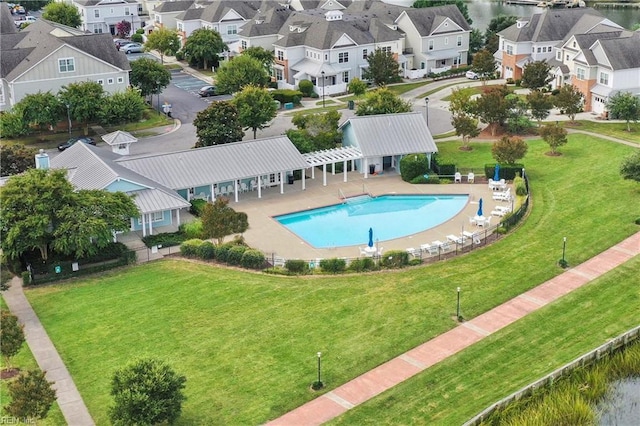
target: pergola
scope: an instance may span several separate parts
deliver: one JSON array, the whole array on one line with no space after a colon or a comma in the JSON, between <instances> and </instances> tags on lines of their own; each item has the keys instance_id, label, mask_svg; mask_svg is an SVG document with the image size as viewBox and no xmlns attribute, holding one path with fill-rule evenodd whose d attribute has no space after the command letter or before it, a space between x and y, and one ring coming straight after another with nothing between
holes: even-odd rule
<instances>
[{"instance_id":1,"label":"pergola","mask_svg":"<svg viewBox=\"0 0 640 426\"><path fill-rule=\"evenodd\" d=\"M311 169L312 174L311 178L315 180L315 167L322 166L323 168L323 186L327 186L327 164L331 164L332 168L332 175L335 175L335 164L342 161L343 163L343 181L347 183L347 162L352 160L352 170L355 170L355 160L362 158L362 153L359 148L351 146L343 147L319 151L303 154L305 160Z\"/></svg>"}]
</instances>

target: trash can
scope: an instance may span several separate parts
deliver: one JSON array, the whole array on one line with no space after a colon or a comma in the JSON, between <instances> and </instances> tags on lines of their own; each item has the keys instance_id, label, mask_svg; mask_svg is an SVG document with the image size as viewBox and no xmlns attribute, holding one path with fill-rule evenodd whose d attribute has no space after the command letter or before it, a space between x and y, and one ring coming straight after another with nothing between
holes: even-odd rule
<instances>
[{"instance_id":1,"label":"trash can","mask_svg":"<svg viewBox=\"0 0 640 426\"><path fill-rule=\"evenodd\" d=\"M355 104L353 100L349 100L348 103L348 109L350 110L354 110Z\"/></svg>"},{"instance_id":2,"label":"trash can","mask_svg":"<svg viewBox=\"0 0 640 426\"><path fill-rule=\"evenodd\" d=\"M294 184L294 176L292 174L288 174L290 175L287 175L287 181L289 185Z\"/></svg>"},{"instance_id":3,"label":"trash can","mask_svg":"<svg viewBox=\"0 0 640 426\"><path fill-rule=\"evenodd\" d=\"M374 165L369 165L369 174L374 175L372 174L376 174L375 173L376 166Z\"/></svg>"}]
</instances>

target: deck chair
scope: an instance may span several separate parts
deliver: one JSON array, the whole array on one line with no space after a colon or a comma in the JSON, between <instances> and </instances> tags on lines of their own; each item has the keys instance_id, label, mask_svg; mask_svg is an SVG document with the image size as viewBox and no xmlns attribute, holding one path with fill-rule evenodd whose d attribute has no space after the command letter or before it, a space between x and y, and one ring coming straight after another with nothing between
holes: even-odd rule
<instances>
[{"instance_id":1,"label":"deck chair","mask_svg":"<svg viewBox=\"0 0 640 426\"><path fill-rule=\"evenodd\" d=\"M490 226L491 218L491 216L487 216L484 221L478 223L477 225L480 226L486 227Z\"/></svg>"},{"instance_id":2,"label":"deck chair","mask_svg":"<svg viewBox=\"0 0 640 426\"><path fill-rule=\"evenodd\" d=\"M463 245L464 243L464 237L451 234L450 234L446 236L447 240L453 242L453 243Z\"/></svg>"},{"instance_id":3,"label":"deck chair","mask_svg":"<svg viewBox=\"0 0 640 426\"><path fill-rule=\"evenodd\" d=\"M467 177L468 183L474 183L475 181L475 176L473 172L470 172Z\"/></svg>"},{"instance_id":4,"label":"deck chair","mask_svg":"<svg viewBox=\"0 0 640 426\"><path fill-rule=\"evenodd\" d=\"M454 176L454 182L459 182L461 183L462 178L461 173L457 172L456 172Z\"/></svg>"},{"instance_id":5,"label":"deck chair","mask_svg":"<svg viewBox=\"0 0 640 426\"><path fill-rule=\"evenodd\" d=\"M246 192L248 191L248 187L246 183L244 182L243 182L240 184L241 192Z\"/></svg>"},{"instance_id":6,"label":"deck chair","mask_svg":"<svg viewBox=\"0 0 640 426\"><path fill-rule=\"evenodd\" d=\"M409 254L414 257L419 257L420 255L419 251L414 248L407 248L406 251Z\"/></svg>"}]
</instances>

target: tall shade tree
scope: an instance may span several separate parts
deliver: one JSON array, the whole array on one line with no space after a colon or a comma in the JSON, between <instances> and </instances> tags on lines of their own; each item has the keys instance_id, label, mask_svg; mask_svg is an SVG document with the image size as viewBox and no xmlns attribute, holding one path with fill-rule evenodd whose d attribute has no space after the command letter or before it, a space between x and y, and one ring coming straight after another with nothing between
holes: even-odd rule
<instances>
[{"instance_id":1,"label":"tall shade tree","mask_svg":"<svg viewBox=\"0 0 640 426\"><path fill-rule=\"evenodd\" d=\"M56 391L50 387L55 383L47 381L44 372L37 370L30 370L19 375L18 378L8 384L8 391L11 402L3 408L7 413L15 418L25 419L25 423L30 423L35 424L35 420L44 419L47 415L56 398Z\"/></svg>"},{"instance_id":2,"label":"tall shade tree","mask_svg":"<svg viewBox=\"0 0 640 426\"><path fill-rule=\"evenodd\" d=\"M213 66L217 68L219 64L219 54L229 49L222 39L221 35L216 30L205 28L200 28L192 32L192 33L187 39L185 44L182 50L190 65L208 69Z\"/></svg>"},{"instance_id":3,"label":"tall shade tree","mask_svg":"<svg viewBox=\"0 0 640 426\"><path fill-rule=\"evenodd\" d=\"M577 87L576 87L571 84L566 84L560 88L558 93L554 97L554 105L561 110L564 114L568 115L571 121L575 121L576 114L582 110L582 105L584 97Z\"/></svg>"},{"instance_id":4,"label":"tall shade tree","mask_svg":"<svg viewBox=\"0 0 640 426\"><path fill-rule=\"evenodd\" d=\"M11 360L21 349L25 341L23 326L18 322L18 318L9 311L2 309L0 312L0 350L1 354L4 359L4 363L7 368L11 367Z\"/></svg>"},{"instance_id":5,"label":"tall shade tree","mask_svg":"<svg viewBox=\"0 0 640 426\"><path fill-rule=\"evenodd\" d=\"M114 399L114 403L109 409L109 417L112 423L117 426L136 425L154 425L164 423L172 424L180 417L182 405L186 398L183 392L187 378L175 372L168 364L153 358L144 358L132 362L114 373L111 383L111 394Z\"/></svg>"},{"instance_id":6,"label":"tall shade tree","mask_svg":"<svg viewBox=\"0 0 640 426\"><path fill-rule=\"evenodd\" d=\"M163 89L167 87L171 80L171 75L170 71L153 59L147 58L142 58L131 62L130 81L131 85L139 89L142 96L146 97L161 93Z\"/></svg>"},{"instance_id":7,"label":"tall shade tree","mask_svg":"<svg viewBox=\"0 0 640 426\"><path fill-rule=\"evenodd\" d=\"M567 131L563 127L558 124L548 124L539 129L539 133L545 142L550 146L551 150L551 155L558 155L557 148L566 144L567 142Z\"/></svg>"},{"instance_id":8,"label":"tall shade tree","mask_svg":"<svg viewBox=\"0 0 640 426\"><path fill-rule=\"evenodd\" d=\"M457 115L452 116L451 122L454 127L456 135L461 136L463 143L463 150L470 150L469 142L470 138L476 137L480 134L480 130L478 126L478 121L473 117L467 114L462 113Z\"/></svg>"},{"instance_id":9,"label":"tall shade tree","mask_svg":"<svg viewBox=\"0 0 640 426\"><path fill-rule=\"evenodd\" d=\"M541 124L541 121L545 119L549 116L550 112L553 107L553 98L545 93L536 90L529 93L526 98L528 103L532 118L538 121L538 128Z\"/></svg>"},{"instance_id":10,"label":"tall shade tree","mask_svg":"<svg viewBox=\"0 0 640 426\"><path fill-rule=\"evenodd\" d=\"M517 16L498 15L491 20L485 32L485 49L492 53L496 52L498 48L499 37L498 37L497 33L515 24L518 18Z\"/></svg>"},{"instance_id":11,"label":"tall shade tree","mask_svg":"<svg viewBox=\"0 0 640 426\"><path fill-rule=\"evenodd\" d=\"M117 36L121 38L124 38L129 37L132 27L130 22L126 20L122 20L116 24L116 28Z\"/></svg>"},{"instance_id":12,"label":"tall shade tree","mask_svg":"<svg viewBox=\"0 0 640 426\"><path fill-rule=\"evenodd\" d=\"M206 203L201 217L204 237L215 239L217 244L220 245L224 242L224 238L229 235L244 233L248 228L248 218L245 212L237 212L228 205L229 199L222 197L217 197L213 203Z\"/></svg>"},{"instance_id":13,"label":"tall shade tree","mask_svg":"<svg viewBox=\"0 0 640 426\"><path fill-rule=\"evenodd\" d=\"M405 101L387 88L379 88L366 93L363 101L358 103L356 115L360 116L381 114L402 113L411 111L412 107L410 102Z\"/></svg>"},{"instance_id":14,"label":"tall shade tree","mask_svg":"<svg viewBox=\"0 0 640 426\"><path fill-rule=\"evenodd\" d=\"M262 63L264 67L268 74L271 74L274 61L275 60L273 51L267 50L262 47L258 46L253 46L243 50L242 54L252 57Z\"/></svg>"},{"instance_id":15,"label":"tall shade tree","mask_svg":"<svg viewBox=\"0 0 640 426\"><path fill-rule=\"evenodd\" d=\"M520 86L534 90L539 89L544 87L553 80L553 76L550 74L551 66L545 60L541 61L536 61L528 63L524 67Z\"/></svg>"},{"instance_id":16,"label":"tall shade tree","mask_svg":"<svg viewBox=\"0 0 640 426\"><path fill-rule=\"evenodd\" d=\"M399 74L400 70L399 65L391 52L380 49L376 49L375 51L368 55L367 60L369 66L363 71L363 79L371 81L377 86L385 86L390 83L397 82L400 80Z\"/></svg>"},{"instance_id":17,"label":"tall shade tree","mask_svg":"<svg viewBox=\"0 0 640 426\"><path fill-rule=\"evenodd\" d=\"M29 126L37 126L41 131L48 127L52 127L58 123L62 117L62 106L59 99L49 91L45 92L40 91L36 93L26 95L19 103L19 107L23 113L23 118Z\"/></svg>"},{"instance_id":18,"label":"tall shade tree","mask_svg":"<svg viewBox=\"0 0 640 426\"><path fill-rule=\"evenodd\" d=\"M145 50L157 50L161 56L161 63L164 64L164 55L175 55L175 53L179 51L181 46L177 31L173 29L161 28L155 30L148 35L145 45Z\"/></svg>"},{"instance_id":19,"label":"tall shade tree","mask_svg":"<svg viewBox=\"0 0 640 426\"><path fill-rule=\"evenodd\" d=\"M128 88L122 92L117 92L106 98L99 111L99 117L102 122L108 124L116 124L132 122L137 122L142 118L145 108L145 103L143 98L138 90L132 88Z\"/></svg>"},{"instance_id":20,"label":"tall shade tree","mask_svg":"<svg viewBox=\"0 0 640 426\"><path fill-rule=\"evenodd\" d=\"M495 135L497 129L504 125L505 121L510 117L513 100L509 96L509 91L506 85L498 87L493 87L481 95L474 103L476 116L483 122L491 126L491 135Z\"/></svg>"},{"instance_id":21,"label":"tall shade tree","mask_svg":"<svg viewBox=\"0 0 640 426\"><path fill-rule=\"evenodd\" d=\"M522 138L505 136L492 144L492 156L498 163L511 165L514 164L525 156L528 149L528 145Z\"/></svg>"},{"instance_id":22,"label":"tall shade tree","mask_svg":"<svg viewBox=\"0 0 640 426\"><path fill-rule=\"evenodd\" d=\"M625 120L627 125L627 131L631 132L630 121L637 122L640 120L640 97L636 96L629 92L618 92L610 98L607 104L607 107L611 115L617 119Z\"/></svg>"},{"instance_id":23,"label":"tall shade tree","mask_svg":"<svg viewBox=\"0 0 640 426\"><path fill-rule=\"evenodd\" d=\"M35 167L35 163L34 158L38 151L37 149L25 146L20 144L3 146L0 152L0 169L3 176L9 176L19 174L24 172L27 170Z\"/></svg>"},{"instance_id":24,"label":"tall shade tree","mask_svg":"<svg viewBox=\"0 0 640 426\"><path fill-rule=\"evenodd\" d=\"M239 121L246 131L252 129L254 139L256 139L258 129L262 129L268 127L269 123L277 115L277 108L273 98L265 88L250 85L244 87L241 92L236 95L233 101L239 113Z\"/></svg>"},{"instance_id":25,"label":"tall shade tree","mask_svg":"<svg viewBox=\"0 0 640 426\"><path fill-rule=\"evenodd\" d=\"M640 182L640 150L637 151L624 159L621 165L620 170L623 179L634 180L637 182Z\"/></svg>"},{"instance_id":26,"label":"tall shade tree","mask_svg":"<svg viewBox=\"0 0 640 426\"><path fill-rule=\"evenodd\" d=\"M74 28L78 28L82 22L80 14L77 8L73 4L58 2L51 2L44 7L42 18L54 22Z\"/></svg>"},{"instance_id":27,"label":"tall shade tree","mask_svg":"<svg viewBox=\"0 0 640 426\"><path fill-rule=\"evenodd\" d=\"M338 130L338 126L341 115L338 111L333 110L328 112L307 114L299 113L293 117L292 122L299 129L291 129L287 131L287 135L301 153L306 153L310 152L335 148L341 142L341 135Z\"/></svg>"},{"instance_id":28,"label":"tall shade tree","mask_svg":"<svg viewBox=\"0 0 640 426\"><path fill-rule=\"evenodd\" d=\"M495 59L492 53L485 49L476 53L473 58L472 70L478 74L485 85L488 79L492 78L494 73L495 73L496 67Z\"/></svg>"},{"instance_id":29,"label":"tall shade tree","mask_svg":"<svg viewBox=\"0 0 640 426\"><path fill-rule=\"evenodd\" d=\"M78 121L84 124L85 128L85 134L88 134L88 127L89 123L98 118L101 104L102 105L105 95L103 87L99 83L92 81L84 81L71 84L62 87L58 94L58 97L64 107L69 106L69 112L71 119Z\"/></svg>"},{"instance_id":30,"label":"tall shade tree","mask_svg":"<svg viewBox=\"0 0 640 426\"><path fill-rule=\"evenodd\" d=\"M0 114L0 138L16 138L25 135L29 133L29 129L23 118L23 111L16 105L11 110L5 111Z\"/></svg>"},{"instance_id":31,"label":"tall shade tree","mask_svg":"<svg viewBox=\"0 0 640 426\"><path fill-rule=\"evenodd\" d=\"M216 76L217 87L221 93L235 93L240 91L246 86L266 87L270 80L269 75L260 61L248 55L241 55L223 64L217 71Z\"/></svg>"},{"instance_id":32,"label":"tall shade tree","mask_svg":"<svg viewBox=\"0 0 640 426\"><path fill-rule=\"evenodd\" d=\"M471 31L469 38L469 54L472 56L483 48L484 44L484 35L479 29L473 28Z\"/></svg>"},{"instance_id":33,"label":"tall shade tree","mask_svg":"<svg viewBox=\"0 0 640 426\"><path fill-rule=\"evenodd\" d=\"M453 88L452 93L449 98L449 110L453 115L468 114L472 115L475 107L475 103L471 99L471 94L466 90L462 90L457 88Z\"/></svg>"},{"instance_id":34,"label":"tall shade tree","mask_svg":"<svg viewBox=\"0 0 640 426\"><path fill-rule=\"evenodd\" d=\"M226 101L220 101L214 102L207 108L198 113L193 123L196 128L196 134L198 137L195 148L229 143L239 141L245 136L239 118L238 110L233 103Z\"/></svg>"}]
</instances>

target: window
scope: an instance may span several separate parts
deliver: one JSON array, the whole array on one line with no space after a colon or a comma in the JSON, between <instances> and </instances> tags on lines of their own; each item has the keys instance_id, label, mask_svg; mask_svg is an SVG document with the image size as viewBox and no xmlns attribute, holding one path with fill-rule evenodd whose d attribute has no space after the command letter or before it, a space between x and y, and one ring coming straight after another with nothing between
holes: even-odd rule
<instances>
[{"instance_id":1,"label":"window","mask_svg":"<svg viewBox=\"0 0 640 426\"><path fill-rule=\"evenodd\" d=\"M99 9L94 9L94 16L95 18L99 18L100 17L100 13Z\"/></svg>"},{"instance_id":2,"label":"window","mask_svg":"<svg viewBox=\"0 0 640 426\"><path fill-rule=\"evenodd\" d=\"M447 45L448 45L448 41L449 39L450 38L446 37L444 39L444 44Z\"/></svg>"},{"instance_id":3,"label":"window","mask_svg":"<svg viewBox=\"0 0 640 426\"><path fill-rule=\"evenodd\" d=\"M75 70L75 65L74 58L63 58L58 60L59 64L59 72L74 72Z\"/></svg>"},{"instance_id":4,"label":"window","mask_svg":"<svg viewBox=\"0 0 640 426\"><path fill-rule=\"evenodd\" d=\"M513 46L507 44L506 47L506 53L510 55L513 55Z\"/></svg>"},{"instance_id":5,"label":"window","mask_svg":"<svg viewBox=\"0 0 640 426\"><path fill-rule=\"evenodd\" d=\"M276 52L276 56L278 60L283 61L284 59L284 55L282 50L277 50Z\"/></svg>"},{"instance_id":6,"label":"window","mask_svg":"<svg viewBox=\"0 0 640 426\"><path fill-rule=\"evenodd\" d=\"M462 36L457 36L457 46L462 46Z\"/></svg>"},{"instance_id":7,"label":"window","mask_svg":"<svg viewBox=\"0 0 640 426\"><path fill-rule=\"evenodd\" d=\"M456 65L460 65L461 63L461 54L458 55L458 56L454 58L454 60L453 64Z\"/></svg>"},{"instance_id":8,"label":"window","mask_svg":"<svg viewBox=\"0 0 640 426\"><path fill-rule=\"evenodd\" d=\"M585 80L585 70L586 69L577 67L576 70L576 77L581 80Z\"/></svg>"},{"instance_id":9,"label":"window","mask_svg":"<svg viewBox=\"0 0 640 426\"><path fill-rule=\"evenodd\" d=\"M97 82L99 84L102 86L104 85L104 80L102 79L98 79Z\"/></svg>"},{"instance_id":10,"label":"window","mask_svg":"<svg viewBox=\"0 0 640 426\"><path fill-rule=\"evenodd\" d=\"M117 83L121 84L124 83L124 78L122 77L118 77L117 79Z\"/></svg>"},{"instance_id":11,"label":"window","mask_svg":"<svg viewBox=\"0 0 640 426\"><path fill-rule=\"evenodd\" d=\"M112 78L110 78L107 80L107 84L112 84L114 83L114 79Z\"/></svg>"},{"instance_id":12,"label":"window","mask_svg":"<svg viewBox=\"0 0 640 426\"><path fill-rule=\"evenodd\" d=\"M348 57L348 52L342 52L338 54L338 62L340 63L344 63L348 62L349 58Z\"/></svg>"},{"instance_id":13,"label":"window","mask_svg":"<svg viewBox=\"0 0 640 426\"><path fill-rule=\"evenodd\" d=\"M608 85L608 82L609 78L608 73L602 72L601 71L599 80L600 84L607 85Z\"/></svg>"},{"instance_id":14,"label":"window","mask_svg":"<svg viewBox=\"0 0 640 426\"><path fill-rule=\"evenodd\" d=\"M244 50L248 49L247 48L247 44L246 40L242 40L241 43L241 48Z\"/></svg>"},{"instance_id":15,"label":"window","mask_svg":"<svg viewBox=\"0 0 640 426\"><path fill-rule=\"evenodd\" d=\"M434 49L434 42L433 40L429 40L428 43L428 50L431 51Z\"/></svg>"},{"instance_id":16,"label":"window","mask_svg":"<svg viewBox=\"0 0 640 426\"><path fill-rule=\"evenodd\" d=\"M101 25L100 24L96 24L95 26L94 24L94 33L99 34L103 33L103 29Z\"/></svg>"},{"instance_id":17,"label":"window","mask_svg":"<svg viewBox=\"0 0 640 426\"><path fill-rule=\"evenodd\" d=\"M365 59L365 61L368 57L368 51L367 49L363 49L363 52L362 59Z\"/></svg>"},{"instance_id":18,"label":"window","mask_svg":"<svg viewBox=\"0 0 640 426\"><path fill-rule=\"evenodd\" d=\"M114 9L112 8L110 8L110 15L113 15L114 13Z\"/></svg>"},{"instance_id":19,"label":"window","mask_svg":"<svg viewBox=\"0 0 640 426\"><path fill-rule=\"evenodd\" d=\"M227 28L227 35L232 35L237 34L237 25L233 24L235 25L228 25Z\"/></svg>"},{"instance_id":20,"label":"window","mask_svg":"<svg viewBox=\"0 0 640 426\"><path fill-rule=\"evenodd\" d=\"M160 16L161 15L157 14L155 16L155 21L156 23L160 23L161 22L160 20Z\"/></svg>"},{"instance_id":21,"label":"window","mask_svg":"<svg viewBox=\"0 0 640 426\"><path fill-rule=\"evenodd\" d=\"M567 53L565 60L568 61L569 61L569 56Z\"/></svg>"},{"instance_id":22,"label":"window","mask_svg":"<svg viewBox=\"0 0 640 426\"><path fill-rule=\"evenodd\" d=\"M558 51L556 55L556 59L559 60L561 60L562 56L561 55L561 51Z\"/></svg>"},{"instance_id":23,"label":"window","mask_svg":"<svg viewBox=\"0 0 640 426\"><path fill-rule=\"evenodd\" d=\"M325 54L324 56L324 60L327 61L328 59L328 54Z\"/></svg>"},{"instance_id":24,"label":"window","mask_svg":"<svg viewBox=\"0 0 640 426\"><path fill-rule=\"evenodd\" d=\"M576 41L573 41L572 47L573 46L575 49L576 45Z\"/></svg>"},{"instance_id":25,"label":"window","mask_svg":"<svg viewBox=\"0 0 640 426\"><path fill-rule=\"evenodd\" d=\"M184 31L183 27L183 23L179 22L175 25L177 25L177 30L180 31Z\"/></svg>"},{"instance_id":26,"label":"window","mask_svg":"<svg viewBox=\"0 0 640 426\"><path fill-rule=\"evenodd\" d=\"M426 64L424 63L426 62L421 62L421 67L419 68L424 69L425 69Z\"/></svg>"},{"instance_id":27,"label":"window","mask_svg":"<svg viewBox=\"0 0 640 426\"><path fill-rule=\"evenodd\" d=\"M349 71L344 71L342 74L342 79L344 83L348 83L349 81Z\"/></svg>"},{"instance_id":28,"label":"window","mask_svg":"<svg viewBox=\"0 0 640 426\"><path fill-rule=\"evenodd\" d=\"M539 46L537 49L537 53L541 53L541 49Z\"/></svg>"},{"instance_id":29,"label":"window","mask_svg":"<svg viewBox=\"0 0 640 426\"><path fill-rule=\"evenodd\" d=\"M283 70L275 68L275 75L276 81L280 81L284 80L283 75Z\"/></svg>"},{"instance_id":30,"label":"window","mask_svg":"<svg viewBox=\"0 0 640 426\"><path fill-rule=\"evenodd\" d=\"M129 7L125 7L124 10L124 14L127 16L131 14L130 12L130 8Z\"/></svg>"},{"instance_id":31,"label":"window","mask_svg":"<svg viewBox=\"0 0 640 426\"><path fill-rule=\"evenodd\" d=\"M381 50L386 53L391 53L391 46L385 46L387 47L382 47Z\"/></svg>"},{"instance_id":32,"label":"window","mask_svg":"<svg viewBox=\"0 0 640 426\"><path fill-rule=\"evenodd\" d=\"M163 212L154 212L149 215L150 217L145 218L145 223L148 223L148 219L149 219L153 222L160 222L164 220ZM142 223L142 219L138 217L138 224L141 225Z\"/></svg>"}]
</instances>

